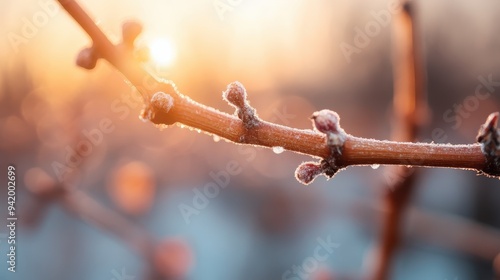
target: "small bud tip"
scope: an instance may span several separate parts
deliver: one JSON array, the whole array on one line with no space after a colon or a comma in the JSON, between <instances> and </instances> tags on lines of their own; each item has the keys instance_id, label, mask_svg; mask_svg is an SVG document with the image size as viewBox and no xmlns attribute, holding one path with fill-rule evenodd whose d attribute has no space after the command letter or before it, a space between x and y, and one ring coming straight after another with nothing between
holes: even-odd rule
<instances>
[{"instance_id":1,"label":"small bud tip","mask_svg":"<svg viewBox=\"0 0 500 280\"><path fill-rule=\"evenodd\" d=\"M295 174L296 179L300 182L305 185L308 185L313 182L316 177L322 173L323 173L323 169L321 165L313 162L304 162L296 169Z\"/></svg>"},{"instance_id":2,"label":"small bud tip","mask_svg":"<svg viewBox=\"0 0 500 280\"><path fill-rule=\"evenodd\" d=\"M246 89L244 87L240 82L236 81L231 83L227 86L227 90L223 92L223 98L228 102L238 108L244 108L247 97Z\"/></svg>"},{"instance_id":3,"label":"small bud tip","mask_svg":"<svg viewBox=\"0 0 500 280\"><path fill-rule=\"evenodd\" d=\"M313 120L313 124L316 129L321 132L326 134L331 133L336 133L340 131L340 127L339 122L340 118L338 114L336 112L329 110L322 110L314 113L311 118Z\"/></svg>"}]
</instances>

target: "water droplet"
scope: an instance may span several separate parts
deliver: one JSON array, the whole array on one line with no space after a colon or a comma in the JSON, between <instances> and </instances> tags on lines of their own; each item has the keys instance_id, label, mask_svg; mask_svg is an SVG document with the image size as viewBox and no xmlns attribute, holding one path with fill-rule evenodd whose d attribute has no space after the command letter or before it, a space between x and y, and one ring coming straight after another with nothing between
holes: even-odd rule
<instances>
[{"instance_id":1,"label":"water droplet","mask_svg":"<svg viewBox=\"0 0 500 280\"><path fill-rule=\"evenodd\" d=\"M280 154L284 152L284 148L280 146L276 146L272 148L273 152L276 154Z\"/></svg>"},{"instance_id":2,"label":"water droplet","mask_svg":"<svg viewBox=\"0 0 500 280\"><path fill-rule=\"evenodd\" d=\"M376 170L377 169L380 167L380 164L374 164L370 166L372 167L371 168Z\"/></svg>"},{"instance_id":3,"label":"water droplet","mask_svg":"<svg viewBox=\"0 0 500 280\"><path fill-rule=\"evenodd\" d=\"M213 138L214 142L218 142L222 139L217 135L213 135Z\"/></svg>"}]
</instances>

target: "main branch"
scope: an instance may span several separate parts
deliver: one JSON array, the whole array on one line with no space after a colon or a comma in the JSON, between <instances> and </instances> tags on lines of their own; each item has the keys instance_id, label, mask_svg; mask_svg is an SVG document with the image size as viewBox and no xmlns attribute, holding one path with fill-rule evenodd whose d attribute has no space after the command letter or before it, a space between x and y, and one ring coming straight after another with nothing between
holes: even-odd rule
<instances>
[{"instance_id":1,"label":"main branch","mask_svg":"<svg viewBox=\"0 0 500 280\"><path fill-rule=\"evenodd\" d=\"M479 172L497 176L500 172L499 166L490 164L491 158L484 153L483 144L461 145L383 141L356 137L341 131L344 140L342 146L334 148L327 141L328 135L319 131L290 128L261 120L255 115L254 124L249 126L248 119L242 112L244 108L237 109L236 114L231 115L200 104L180 93L172 82L159 79L142 68L141 63L133 56L133 42L142 29L139 24L132 22L123 25L123 41L117 45L112 44L83 9L73 0L58 0L61 4L89 35L93 42L92 47L84 50L78 58L79 65L92 69L99 57L105 59L118 69L142 95L146 106L143 117L158 125L169 125L178 123L198 129L210 134L214 134L236 143L272 147L280 146L287 150L324 159L330 165L329 170L337 170L352 165L365 165L380 164L473 169ZM245 92L245 104L239 105L248 105Z\"/></svg>"}]
</instances>

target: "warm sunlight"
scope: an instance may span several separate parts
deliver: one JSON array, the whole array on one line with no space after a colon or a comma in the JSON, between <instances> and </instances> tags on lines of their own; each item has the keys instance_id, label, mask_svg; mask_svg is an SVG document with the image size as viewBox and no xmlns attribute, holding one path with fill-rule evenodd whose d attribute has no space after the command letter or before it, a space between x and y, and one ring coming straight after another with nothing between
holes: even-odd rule
<instances>
[{"instance_id":1,"label":"warm sunlight","mask_svg":"<svg viewBox=\"0 0 500 280\"><path fill-rule=\"evenodd\" d=\"M158 64L158 66L169 66L174 62L176 54L175 49L173 43L169 39L163 38L157 38L152 40L149 44L151 58L154 63Z\"/></svg>"}]
</instances>

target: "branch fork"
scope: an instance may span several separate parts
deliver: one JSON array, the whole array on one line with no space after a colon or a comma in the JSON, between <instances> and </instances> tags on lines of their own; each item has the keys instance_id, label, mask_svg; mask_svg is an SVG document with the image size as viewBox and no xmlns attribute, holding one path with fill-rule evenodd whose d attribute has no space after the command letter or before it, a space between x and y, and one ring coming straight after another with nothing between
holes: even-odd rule
<instances>
[{"instance_id":1,"label":"branch fork","mask_svg":"<svg viewBox=\"0 0 500 280\"><path fill-rule=\"evenodd\" d=\"M336 112L325 109L314 113L311 117L315 130L326 135L326 144L330 151L330 155L319 162L305 162L300 165L295 172L296 178L298 181L306 185L312 183L317 176L324 174L327 178L331 178L342 168L338 163L342 154L343 147L347 137L345 131L341 128L339 123L340 119L339 115Z\"/></svg>"}]
</instances>

